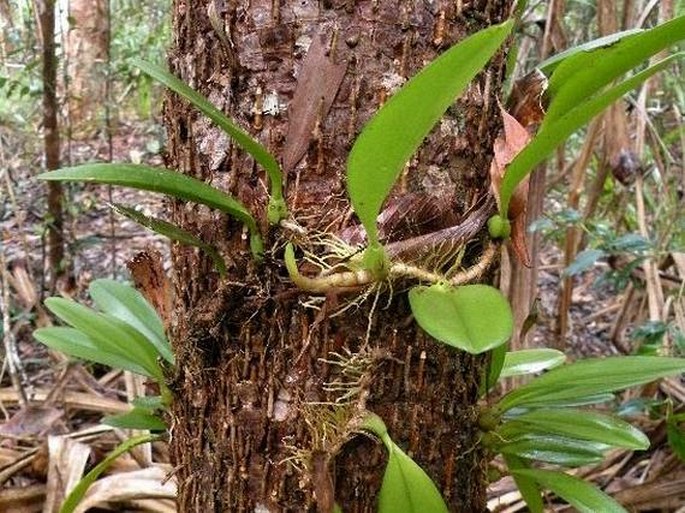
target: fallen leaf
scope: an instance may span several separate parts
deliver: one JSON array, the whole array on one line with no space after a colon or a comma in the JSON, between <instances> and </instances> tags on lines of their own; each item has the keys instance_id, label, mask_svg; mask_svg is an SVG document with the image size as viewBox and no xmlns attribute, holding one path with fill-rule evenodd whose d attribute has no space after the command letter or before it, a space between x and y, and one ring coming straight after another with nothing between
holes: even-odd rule
<instances>
[{"instance_id":1,"label":"fallen leaf","mask_svg":"<svg viewBox=\"0 0 685 513\"><path fill-rule=\"evenodd\" d=\"M0 511L4 512L21 513L37 513L41 512L45 496L45 485L41 484L12 488L7 488L0 490Z\"/></svg>"},{"instance_id":2,"label":"fallen leaf","mask_svg":"<svg viewBox=\"0 0 685 513\"><path fill-rule=\"evenodd\" d=\"M82 501L76 509L74 513L83 513L97 506L105 506L109 503L119 503L137 500L154 498L158 499L174 499L176 495L176 485L174 479L167 479L172 469L170 465L154 465L147 468L135 471L117 474L100 479L91 485Z\"/></svg>"},{"instance_id":3,"label":"fallen leaf","mask_svg":"<svg viewBox=\"0 0 685 513\"><path fill-rule=\"evenodd\" d=\"M53 429L53 424L59 420L63 415L63 411L56 408L40 406L26 406L17 411L7 422L0 426L0 435L16 437L21 437L43 435L49 432Z\"/></svg>"},{"instance_id":4,"label":"fallen leaf","mask_svg":"<svg viewBox=\"0 0 685 513\"><path fill-rule=\"evenodd\" d=\"M91 453L89 446L64 436L48 436L49 461L47 485L47 494L43 510L44 513L58 513L61 505L67 494L74 488L81 478Z\"/></svg>"}]
</instances>

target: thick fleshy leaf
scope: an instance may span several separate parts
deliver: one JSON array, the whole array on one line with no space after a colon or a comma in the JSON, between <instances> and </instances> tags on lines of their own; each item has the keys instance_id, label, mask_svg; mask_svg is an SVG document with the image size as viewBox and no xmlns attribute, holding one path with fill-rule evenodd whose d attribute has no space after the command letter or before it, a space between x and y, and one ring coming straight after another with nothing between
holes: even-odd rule
<instances>
[{"instance_id":1,"label":"thick fleshy leaf","mask_svg":"<svg viewBox=\"0 0 685 513\"><path fill-rule=\"evenodd\" d=\"M378 513L395 513L400 511L404 513L421 513L426 512L447 513L448 510L440 493L433 482L419 466L396 445L389 435L386 425L378 415L369 412L362 423L361 428L374 434L379 437L388 450L388 463L384 475L379 497Z\"/></svg>"},{"instance_id":2,"label":"thick fleshy leaf","mask_svg":"<svg viewBox=\"0 0 685 513\"><path fill-rule=\"evenodd\" d=\"M60 513L72 513L76 508L85 495L88 489L107 468L120 456L126 452L139 445L155 441L160 439L159 435L144 434L139 436L133 437L126 440L117 446L112 452L81 479L66 498L60 509Z\"/></svg>"},{"instance_id":3,"label":"thick fleshy leaf","mask_svg":"<svg viewBox=\"0 0 685 513\"><path fill-rule=\"evenodd\" d=\"M271 219L273 223L286 216L287 212L282 195L282 172L276 159L266 148L253 138L227 117L201 94L193 89L164 68L134 57L132 63L144 72L187 100L210 119L228 135L233 138L238 145L249 154L267 171L271 185L271 191L270 216L272 209L280 217Z\"/></svg>"},{"instance_id":4,"label":"thick fleshy leaf","mask_svg":"<svg viewBox=\"0 0 685 513\"><path fill-rule=\"evenodd\" d=\"M428 287L424 286L414 287L409 294L411 309L419 325L430 335L440 341L473 354L478 354L505 343L511 335L513 327L513 317L509 303L499 290L486 285L471 285L456 287L438 284Z\"/></svg>"},{"instance_id":5,"label":"thick fleshy leaf","mask_svg":"<svg viewBox=\"0 0 685 513\"><path fill-rule=\"evenodd\" d=\"M571 409L537 409L519 415L504 423L497 431L503 438L507 439L531 432L551 434L593 442L598 442L615 447L620 447L637 450L646 450L649 446L649 439L641 431L630 424L618 418L590 411Z\"/></svg>"},{"instance_id":6,"label":"thick fleshy leaf","mask_svg":"<svg viewBox=\"0 0 685 513\"><path fill-rule=\"evenodd\" d=\"M174 364L174 357L169 343L164 332L164 328L161 320L156 312L139 291L133 287L108 279L99 279L91 282L89 289L89 294L98 308L102 311L128 324L145 336L157 349L161 356L170 363Z\"/></svg>"},{"instance_id":7,"label":"thick fleshy leaf","mask_svg":"<svg viewBox=\"0 0 685 513\"><path fill-rule=\"evenodd\" d=\"M572 400L580 396L589 396L613 392L659 379L668 376L685 372L685 359L643 356L626 356L600 359L587 359L554 369L506 395L497 405L498 411L505 411L517 406L541 406L545 404L553 407L557 402Z\"/></svg>"},{"instance_id":8,"label":"thick fleshy leaf","mask_svg":"<svg viewBox=\"0 0 685 513\"><path fill-rule=\"evenodd\" d=\"M482 390L483 393L489 390L496 385L501 376L501 373L503 369L507 352L507 348L506 343L493 349L490 354L490 361L488 366L485 384L485 390Z\"/></svg>"},{"instance_id":9,"label":"thick fleshy leaf","mask_svg":"<svg viewBox=\"0 0 685 513\"><path fill-rule=\"evenodd\" d=\"M583 395L575 397L571 397L562 399L556 399L553 404L549 404L543 401L540 405L533 401L526 403L525 408L551 407L556 408L575 408L585 406L589 406L615 401L615 395L611 393L604 393L602 394L597 394Z\"/></svg>"},{"instance_id":10,"label":"thick fleshy leaf","mask_svg":"<svg viewBox=\"0 0 685 513\"><path fill-rule=\"evenodd\" d=\"M632 35L626 36L617 41L590 51L578 52L564 59L556 68L550 79L547 93L551 99L543 126L553 122L573 109L607 85L659 52L685 38L685 16L681 16L651 29Z\"/></svg>"},{"instance_id":11,"label":"thick fleshy leaf","mask_svg":"<svg viewBox=\"0 0 685 513\"><path fill-rule=\"evenodd\" d=\"M120 204L115 203L111 205L115 211L156 233L183 244L197 247L203 250L212 260L219 274L223 277L227 273L225 262L215 247L208 244L196 237L191 233L183 229L178 226L158 218L148 216L136 210Z\"/></svg>"},{"instance_id":12,"label":"thick fleshy leaf","mask_svg":"<svg viewBox=\"0 0 685 513\"><path fill-rule=\"evenodd\" d=\"M497 446L498 451L504 454L512 454L521 458L538 461L569 467L574 467L601 462L604 458L603 452L607 449L606 445L564 437L545 434L526 434L520 437Z\"/></svg>"},{"instance_id":13,"label":"thick fleshy leaf","mask_svg":"<svg viewBox=\"0 0 685 513\"><path fill-rule=\"evenodd\" d=\"M164 431L168 428L163 420L158 416L145 409L139 408L134 408L126 413L116 415L106 416L101 420L103 424L122 429L148 430L151 431Z\"/></svg>"},{"instance_id":14,"label":"thick fleshy leaf","mask_svg":"<svg viewBox=\"0 0 685 513\"><path fill-rule=\"evenodd\" d=\"M347 165L347 189L354 209L366 230L370 246L378 242L376 219L383 203L404 166L443 114L498 49L511 30L513 22L509 21L503 24L487 28L471 36L454 46L434 60L393 95L363 129L350 152Z\"/></svg>"},{"instance_id":15,"label":"thick fleshy leaf","mask_svg":"<svg viewBox=\"0 0 685 513\"><path fill-rule=\"evenodd\" d=\"M580 479L561 472L537 469L521 469L512 471L512 475L531 478L545 488L550 490L576 508L581 513L628 513L625 509L613 499L594 486Z\"/></svg>"},{"instance_id":16,"label":"thick fleshy leaf","mask_svg":"<svg viewBox=\"0 0 685 513\"><path fill-rule=\"evenodd\" d=\"M526 476L517 474L513 474L514 480L523 498L531 513L544 513L544 505L542 500L541 491L539 487L534 480ZM512 454L502 454L508 469L512 471L531 468L529 462Z\"/></svg>"},{"instance_id":17,"label":"thick fleshy leaf","mask_svg":"<svg viewBox=\"0 0 685 513\"><path fill-rule=\"evenodd\" d=\"M638 29L631 29L619 32L595 39L577 46L568 49L550 57L536 67L549 76L560 63L571 56L581 52L588 52L600 48L612 45L624 38L644 31L644 29L636 28Z\"/></svg>"},{"instance_id":18,"label":"thick fleshy leaf","mask_svg":"<svg viewBox=\"0 0 685 513\"><path fill-rule=\"evenodd\" d=\"M387 427L381 418L377 415L373 413L367 413L360 426L362 430L370 432L376 435L386 446L389 451L389 445L391 440L388 434Z\"/></svg>"},{"instance_id":19,"label":"thick fleshy leaf","mask_svg":"<svg viewBox=\"0 0 685 513\"><path fill-rule=\"evenodd\" d=\"M74 328L82 332L94 342L97 347L108 353L119 355L122 359L137 363L141 367L145 369L146 375L154 377L159 380L163 380L163 374L157 362L157 351L150 341L134 328L120 320L106 314L97 312L73 301L62 298L53 297L45 300L46 307L59 318Z\"/></svg>"},{"instance_id":20,"label":"thick fleshy leaf","mask_svg":"<svg viewBox=\"0 0 685 513\"><path fill-rule=\"evenodd\" d=\"M566 356L560 351L553 349L543 348L537 349L527 349L516 351L506 353L502 370L500 374L500 378L522 375L533 374L559 366L565 362Z\"/></svg>"},{"instance_id":21,"label":"thick fleshy leaf","mask_svg":"<svg viewBox=\"0 0 685 513\"><path fill-rule=\"evenodd\" d=\"M259 254L263 253L262 243L255 220L242 204L227 194L201 181L181 173L162 168L133 164L92 163L74 167L64 168L38 175L39 179L51 181L63 181L108 184L161 193L180 199L206 205L231 215L245 224L251 232L251 246L253 253Z\"/></svg>"},{"instance_id":22,"label":"thick fleshy leaf","mask_svg":"<svg viewBox=\"0 0 685 513\"><path fill-rule=\"evenodd\" d=\"M140 396L133 399L131 403L134 407L152 411L166 409L162 396Z\"/></svg>"},{"instance_id":23,"label":"thick fleshy leaf","mask_svg":"<svg viewBox=\"0 0 685 513\"><path fill-rule=\"evenodd\" d=\"M433 482L421 468L395 444L392 442L379 496L378 513L422 513L426 512L437 513L447 513L448 510L440 493Z\"/></svg>"},{"instance_id":24,"label":"thick fleshy leaf","mask_svg":"<svg viewBox=\"0 0 685 513\"><path fill-rule=\"evenodd\" d=\"M586 124L594 117L625 94L639 85L653 75L662 70L672 63L674 59L680 58L682 54L676 54L640 72L595 96L579 104L551 123L545 125L528 145L520 152L507 168L500 187L500 215L504 216L508 209L513 192L521 181L560 144L574 132Z\"/></svg>"},{"instance_id":25,"label":"thick fleshy leaf","mask_svg":"<svg viewBox=\"0 0 685 513\"><path fill-rule=\"evenodd\" d=\"M150 376L149 372L136 361L117 352L111 352L106 350L92 339L80 331L69 327L52 326L54 327L39 328L33 332L33 336L40 342L53 349L70 356L112 367L127 370L141 375Z\"/></svg>"}]
</instances>

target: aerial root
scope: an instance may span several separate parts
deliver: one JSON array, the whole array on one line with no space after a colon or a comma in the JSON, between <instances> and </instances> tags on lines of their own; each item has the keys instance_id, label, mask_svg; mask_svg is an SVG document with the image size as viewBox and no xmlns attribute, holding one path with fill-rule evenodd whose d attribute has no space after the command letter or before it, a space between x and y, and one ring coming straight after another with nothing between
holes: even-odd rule
<instances>
[{"instance_id":1,"label":"aerial root","mask_svg":"<svg viewBox=\"0 0 685 513\"><path fill-rule=\"evenodd\" d=\"M314 277L306 277L299 273L291 244L286 247L285 262L290 278L297 287L308 292L324 293L334 290L353 290L377 282L377 278L371 271L366 269L345 271ZM400 262L391 264L388 274L388 278L412 278L425 282L436 283L441 282L456 286L476 281L488 270L495 260L499 245L491 241L477 262L472 266L450 277L412 265Z\"/></svg>"}]
</instances>

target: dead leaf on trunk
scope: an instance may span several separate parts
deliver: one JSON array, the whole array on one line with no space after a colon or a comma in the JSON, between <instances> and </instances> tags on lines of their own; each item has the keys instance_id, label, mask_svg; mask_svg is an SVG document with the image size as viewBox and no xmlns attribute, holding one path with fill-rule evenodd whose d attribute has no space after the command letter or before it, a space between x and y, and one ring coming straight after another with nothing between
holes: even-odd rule
<instances>
[{"instance_id":1,"label":"dead leaf on trunk","mask_svg":"<svg viewBox=\"0 0 685 513\"><path fill-rule=\"evenodd\" d=\"M286 175L294 168L306 152L312 139L315 125L318 119L325 119L345 75L348 63L344 60L336 60L334 53L336 48L330 48L330 35L323 32L313 37L298 77L296 90L292 101L288 108L289 123L283 153L283 170Z\"/></svg>"},{"instance_id":2,"label":"dead leaf on trunk","mask_svg":"<svg viewBox=\"0 0 685 513\"><path fill-rule=\"evenodd\" d=\"M548 85L548 79L540 70L536 69L513 83L512 90L507 102L507 111L525 128L532 133L544 119L545 111L545 107L544 94Z\"/></svg>"},{"instance_id":3,"label":"dead leaf on trunk","mask_svg":"<svg viewBox=\"0 0 685 513\"><path fill-rule=\"evenodd\" d=\"M548 85L548 78L539 70L535 69L514 83L505 110L500 104L500 110L503 120L503 132L494 143L494 156L490 169L492 192L499 203L500 184L507 166L529 142L532 134L543 120L545 113L545 100L544 95ZM527 176L516 189L511 199L508 215L511 221L511 245L518 260L526 267L530 267L530 258L527 247L526 227L529 180Z\"/></svg>"},{"instance_id":4,"label":"dead leaf on trunk","mask_svg":"<svg viewBox=\"0 0 685 513\"><path fill-rule=\"evenodd\" d=\"M527 130L511 115L500 105L500 110L503 121L503 132L496 140L493 147L494 155L490 168L491 184L493 194L499 203L501 181L507 166L528 143L531 137ZM511 222L511 245L518 260L527 267L531 265L526 243L526 206L528 194L528 178L526 177L515 190L510 202L508 215Z\"/></svg>"},{"instance_id":5,"label":"dead leaf on trunk","mask_svg":"<svg viewBox=\"0 0 685 513\"><path fill-rule=\"evenodd\" d=\"M162 320L166 331L171 323L172 297L170 281L163 268L162 256L159 252L153 249L149 249L138 253L134 258L127 262L127 266L134 282L135 286L152 305Z\"/></svg>"}]
</instances>

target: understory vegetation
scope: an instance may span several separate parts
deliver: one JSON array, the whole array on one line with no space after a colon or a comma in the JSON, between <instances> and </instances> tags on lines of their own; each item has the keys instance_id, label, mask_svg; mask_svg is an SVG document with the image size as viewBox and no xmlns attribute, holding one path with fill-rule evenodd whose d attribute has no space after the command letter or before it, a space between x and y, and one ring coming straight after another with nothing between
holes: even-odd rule
<instances>
[{"instance_id":1,"label":"understory vegetation","mask_svg":"<svg viewBox=\"0 0 685 513\"><path fill-rule=\"evenodd\" d=\"M440 487L393 434L390 422L366 406L378 351L369 341L373 313L397 297L407 298L411 319L439 345L488 359L477 402L478 447L487 459L489 511L681 512L685 486L685 109L684 61L685 3L605 0L519 1L507 20L474 33L447 49L394 91L357 135L344 169L345 194L356 220L355 237L303 229L284 190L283 158L199 92L165 66L172 6L165 1L89 3L85 12L103 8L99 26L85 26L78 2L7 1L0 1L0 188L2 201L0 263L3 363L0 385L0 511L176 511L175 469L167 447L176 422L170 412L179 362L171 338L175 319L170 248L186 247L206 256L219 281L231 282L232 259L206 236L170 222L167 205L200 205L207 215L222 215L241 226L246 250L255 269L269 269L323 315L336 315L367 302L373 305L361 351L332 351L324 362L339 369L341 380L323 385L335 400L301 404L311 433L312 447L292 447L291 470L313 481L322 458L326 467L354 436L372 437L388 453L378 499L378 512L449 512ZM403 246L389 240L389 199L406 166L445 114L496 54L508 53L506 84L497 112L503 126L492 151L490 197L469 211L473 232L435 231L430 242L416 236ZM268 201L262 213L211 184L165 166L167 151L161 117L164 95L177 95L263 170ZM346 511L333 494L314 485L319 511ZM221 29L221 13L209 8L207 14L225 49L234 44ZM41 34L53 32L56 44L48 56ZM335 297L333 313L318 306ZM478 259L464 258L477 247Z\"/></svg>"}]
</instances>

